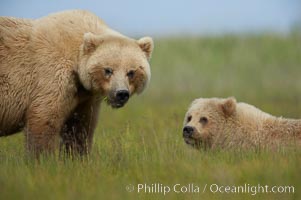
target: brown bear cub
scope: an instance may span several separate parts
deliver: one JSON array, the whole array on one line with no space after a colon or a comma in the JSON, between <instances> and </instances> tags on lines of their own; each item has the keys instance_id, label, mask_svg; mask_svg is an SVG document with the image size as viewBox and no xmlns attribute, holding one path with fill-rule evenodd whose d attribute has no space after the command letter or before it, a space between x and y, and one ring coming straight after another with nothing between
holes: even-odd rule
<instances>
[{"instance_id":1,"label":"brown bear cub","mask_svg":"<svg viewBox=\"0 0 301 200\"><path fill-rule=\"evenodd\" d=\"M93 133L96 126L100 102L104 99L114 108L123 107L133 94L142 92L150 80L150 69L149 62L153 49L153 40L149 37L144 37L138 40L131 39L111 29L97 16L87 11L73 10L53 14L36 20L7 17L0 17L0 136L7 136L24 130L26 137L26 146L28 151L37 156L42 152L50 153L55 151L59 137L61 137L61 145L68 153L87 154L91 148Z\"/></svg>"},{"instance_id":2,"label":"brown bear cub","mask_svg":"<svg viewBox=\"0 0 301 200\"><path fill-rule=\"evenodd\" d=\"M279 117L275 117L262 111L251 105L244 103L237 103L235 99L232 97L227 99L213 98L200 98L193 101L186 114L184 119L183 138L186 143L197 148L208 149L251 149L255 150L262 149L273 149L287 147L295 147L301 145L301 120L287 119Z\"/></svg>"}]
</instances>

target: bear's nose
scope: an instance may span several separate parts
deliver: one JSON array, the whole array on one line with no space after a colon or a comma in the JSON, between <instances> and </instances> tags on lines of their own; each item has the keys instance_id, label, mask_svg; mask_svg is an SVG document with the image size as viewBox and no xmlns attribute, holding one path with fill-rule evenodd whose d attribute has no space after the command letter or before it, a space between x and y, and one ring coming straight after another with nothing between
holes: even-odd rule
<instances>
[{"instance_id":1,"label":"bear's nose","mask_svg":"<svg viewBox=\"0 0 301 200\"><path fill-rule=\"evenodd\" d=\"M122 103L123 104L127 102L129 98L129 92L126 90L120 90L116 92L116 100L118 103Z\"/></svg>"},{"instance_id":2,"label":"bear's nose","mask_svg":"<svg viewBox=\"0 0 301 200\"><path fill-rule=\"evenodd\" d=\"M190 126L185 126L183 129L183 137L187 138L191 138L194 131L194 128Z\"/></svg>"}]
</instances>

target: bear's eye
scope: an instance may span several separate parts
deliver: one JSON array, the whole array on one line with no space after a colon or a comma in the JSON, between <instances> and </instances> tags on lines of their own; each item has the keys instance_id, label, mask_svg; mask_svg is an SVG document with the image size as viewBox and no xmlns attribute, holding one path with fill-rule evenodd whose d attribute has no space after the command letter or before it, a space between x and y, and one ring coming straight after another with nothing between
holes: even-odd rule
<instances>
[{"instance_id":1,"label":"bear's eye","mask_svg":"<svg viewBox=\"0 0 301 200\"><path fill-rule=\"evenodd\" d=\"M131 79L134 77L135 73L135 71L134 70L130 70L127 74L127 76Z\"/></svg>"},{"instance_id":2,"label":"bear's eye","mask_svg":"<svg viewBox=\"0 0 301 200\"><path fill-rule=\"evenodd\" d=\"M190 122L192 118L192 116L188 116L187 118L187 122Z\"/></svg>"},{"instance_id":3,"label":"bear's eye","mask_svg":"<svg viewBox=\"0 0 301 200\"><path fill-rule=\"evenodd\" d=\"M204 125L208 123L208 118L205 117L201 117L199 122Z\"/></svg>"},{"instance_id":4,"label":"bear's eye","mask_svg":"<svg viewBox=\"0 0 301 200\"><path fill-rule=\"evenodd\" d=\"M110 68L105 68L104 71L105 76L111 76L113 74L113 70Z\"/></svg>"}]
</instances>

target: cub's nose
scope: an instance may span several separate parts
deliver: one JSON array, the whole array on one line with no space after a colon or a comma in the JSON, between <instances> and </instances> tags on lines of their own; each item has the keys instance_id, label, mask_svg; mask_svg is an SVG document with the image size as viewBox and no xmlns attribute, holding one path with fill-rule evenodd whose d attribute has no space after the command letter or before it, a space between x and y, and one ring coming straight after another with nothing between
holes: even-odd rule
<instances>
[{"instance_id":1,"label":"cub's nose","mask_svg":"<svg viewBox=\"0 0 301 200\"><path fill-rule=\"evenodd\" d=\"M120 90L116 92L116 101L119 103L123 104L127 102L129 98L129 92L126 90Z\"/></svg>"},{"instance_id":2,"label":"cub's nose","mask_svg":"<svg viewBox=\"0 0 301 200\"><path fill-rule=\"evenodd\" d=\"M194 130L194 128L190 126L185 126L183 129L183 137L187 138L191 138L193 134Z\"/></svg>"}]
</instances>

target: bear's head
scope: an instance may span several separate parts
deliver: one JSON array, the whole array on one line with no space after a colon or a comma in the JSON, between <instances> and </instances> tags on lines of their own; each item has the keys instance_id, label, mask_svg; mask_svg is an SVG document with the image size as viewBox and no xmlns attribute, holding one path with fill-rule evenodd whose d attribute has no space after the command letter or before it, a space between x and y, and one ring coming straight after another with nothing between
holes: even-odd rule
<instances>
[{"instance_id":1,"label":"bear's head","mask_svg":"<svg viewBox=\"0 0 301 200\"><path fill-rule=\"evenodd\" d=\"M96 35L92 33L86 33L84 36L80 51L78 71L80 81L86 90L99 94L103 98L114 108L123 107L131 95L141 93L149 82L151 74L149 62L153 49L153 40L149 37L144 37L138 40L137 41L120 35Z\"/></svg>"},{"instance_id":2,"label":"bear's head","mask_svg":"<svg viewBox=\"0 0 301 200\"><path fill-rule=\"evenodd\" d=\"M220 134L227 129L231 128L231 122L235 121L237 103L235 98L231 97L226 99L212 98L202 98L194 100L186 113L184 121L183 134L184 141L188 144L193 146L197 148L210 148L214 137Z\"/></svg>"}]
</instances>

